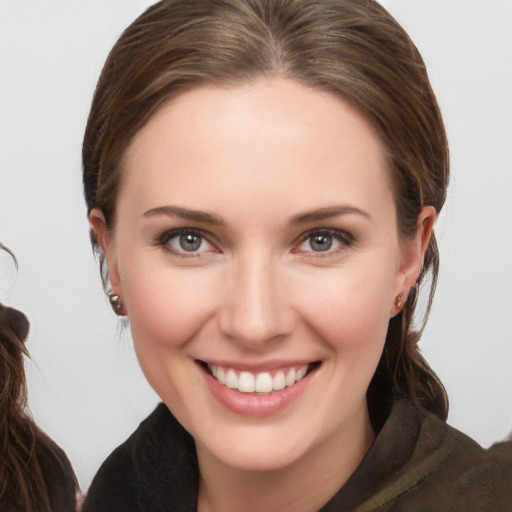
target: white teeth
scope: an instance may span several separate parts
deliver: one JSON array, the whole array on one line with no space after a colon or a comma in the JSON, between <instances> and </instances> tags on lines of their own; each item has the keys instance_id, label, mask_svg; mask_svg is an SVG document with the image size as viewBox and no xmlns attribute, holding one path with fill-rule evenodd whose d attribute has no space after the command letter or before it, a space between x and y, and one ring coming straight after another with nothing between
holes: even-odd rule
<instances>
[{"instance_id":1,"label":"white teeth","mask_svg":"<svg viewBox=\"0 0 512 512\"><path fill-rule=\"evenodd\" d=\"M281 390L285 388L286 386L286 381L284 373L282 371L278 371L275 375L273 379L273 389L276 390Z\"/></svg>"},{"instance_id":2,"label":"white teeth","mask_svg":"<svg viewBox=\"0 0 512 512\"><path fill-rule=\"evenodd\" d=\"M217 365L208 365L212 374L220 384L232 389L236 389L243 393L270 393L273 391L278 391L291 386L303 379L308 371L309 365L307 364L299 368L290 368L286 373L282 370L277 371L273 377L270 372L263 372L254 374L248 371L244 371L237 373L234 369L222 367Z\"/></svg>"},{"instance_id":3,"label":"white teeth","mask_svg":"<svg viewBox=\"0 0 512 512\"><path fill-rule=\"evenodd\" d=\"M225 385L229 388L236 389L238 389L239 385L238 384L238 379L237 375L235 371L231 369L229 369L226 374L226 381Z\"/></svg>"},{"instance_id":4,"label":"white teeth","mask_svg":"<svg viewBox=\"0 0 512 512\"><path fill-rule=\"evenodd\" d=\"M254 376L250 373L245 371L240 373L238 380L238 391L246 393L253 393L255 390L255 380Z\"/></svg>"},{"instance_id":5,"label":"white teeth","mask_svg":"<svg viewBox=\"0 0 512 512\"><path fill-rule=\"evenodd\" d=\"M308 368L307 366L303 366L296 372L295 381L298 382L306 375Z\"/></svg>"},{"instance_id":6,"label":"white teeth","mask_svg":"<svg viewBox=\"0 0 512 512\"><path fill-rule=\"evenodd\" d=\"M255 387L255 391L259 393L270 393L273 389L273 380L270 373L265 372L257 375L256 380Z\"/></svg>"},{"instance_id":7,"label":"white teeth","mask_svg":"<svg viewBox=\"0 0 512 512\"><path fill-rule=\"evenodd\" d=\"M288 387L292 385L296 382L296 370L293 368L291 368L288 372L286 376L286 384Z\"/></svg>"}]
</instances>

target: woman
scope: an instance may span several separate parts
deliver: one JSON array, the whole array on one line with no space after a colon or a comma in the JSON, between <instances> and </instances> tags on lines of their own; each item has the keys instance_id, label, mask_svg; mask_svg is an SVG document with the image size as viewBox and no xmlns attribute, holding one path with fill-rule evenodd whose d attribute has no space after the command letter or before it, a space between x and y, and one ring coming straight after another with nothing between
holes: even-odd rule
<instances>
[{"instance_id":1,"label":"woman","mask_svg":"<svg viewBox=\"0 0 512 512\"><path fill-rule=\"evenodd\" d=\"M83 145L84 183L93 243L101 256L103 276L115 313L128 317L137 355L147 379L164 402L102 466L91 487L83 510L201 510L406 510L503 509L509 501L511 445L486 450L445 424L448 405L444 388L418 351L412 320L420 286L430 277L430 306L437 276L438 255L432 226L444 203L448 178L448 150L443 124L421 57L406 34L384 9L372 1L173 0L155 4L125 31L107 59L94 97Z\"/></svg>"},{"instance_id":2,"label":"woman","mask_svg":"<svg viewBox=\"0 0 512 512\"><path fill-rule=\"evenodd\" d=\"M73 512L76 508L76 499L77 483L70 462L62 450L34 424L24 411L26 404L26 389L23 356L29 354L24 344L29 332L29 322L23 313L0 303L0 377L1 381L0 404L0 511L5 512ZM16 265L16 260L12 252L0 243L0 248L10 254Z\"/></svg>"}]
</instances>

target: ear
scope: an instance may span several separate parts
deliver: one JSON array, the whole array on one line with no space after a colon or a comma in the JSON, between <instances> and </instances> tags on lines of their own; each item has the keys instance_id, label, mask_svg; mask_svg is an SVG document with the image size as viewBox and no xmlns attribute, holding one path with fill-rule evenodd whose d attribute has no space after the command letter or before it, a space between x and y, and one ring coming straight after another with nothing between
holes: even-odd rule
<instances>
[{"instance_id":1,"label":"ear","mask_svg":"<svg viewBox=\"0 0 512 512\"><path fill-rule=\"evenodd\" d=\"M390 316L396 315L400 310L402 306L396 304L395 297L402 296L401 304L404 304L411 289L415 284L423 266L424 257L431 238L436 217L436 209L432 206L425 206L418 217L415 234L412 238L401 241L401 253L400 264L395 277L395 288L394 292L393 303L391 307Z\"/></svg>"},{"instance_id":2,"label":"ear","mask_svg":"<svg viewBox=\"0 0 512 512\"><path fill-rule=\"evenodd\" d=\"M121 287L115 248L111 235L107 227L106 221L103 212L99 209L95 208L91 210L89 217L89 221L91 228L104 255L107 266L110 285L112 293L119 294Z\"/></svg>"}]
</instances>

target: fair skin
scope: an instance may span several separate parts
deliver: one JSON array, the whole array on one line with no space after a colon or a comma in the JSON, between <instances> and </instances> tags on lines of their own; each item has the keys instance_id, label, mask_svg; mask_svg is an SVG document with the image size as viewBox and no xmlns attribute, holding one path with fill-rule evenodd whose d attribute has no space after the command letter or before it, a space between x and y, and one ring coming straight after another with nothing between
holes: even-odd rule
<instances>
[{"instance_id":1,"label":"fair skin","mask_svg":"<svg viewBox=\"0 0 512 512\"><path fill-rule=\"evenodd\" d=\"M374 438L366 403L366 391L382 352L389 319L398 312L394 297L409 290L418 276L435 217L434 208L425 206L418 219L417 234L405 241L398 234L393 190L380 140L366 119L337 96L282 79L268 79L237 87L204 86L183 93L163 107L136 136L127 153L113 232L107 232L102 212L93 209L89 218L107 258L112 292L120 295L127 313L139 362L150 384L196 441L200 475L199 511L257 511L318 510L350 476L365 455Z\"/></svg>"}]
</instances>

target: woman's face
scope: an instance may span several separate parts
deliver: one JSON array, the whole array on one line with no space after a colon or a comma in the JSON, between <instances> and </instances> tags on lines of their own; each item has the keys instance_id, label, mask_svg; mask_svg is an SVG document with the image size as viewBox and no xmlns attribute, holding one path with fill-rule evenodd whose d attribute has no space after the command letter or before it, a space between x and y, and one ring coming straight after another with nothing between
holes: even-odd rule
<instances>
[{"instance_id":1,"label":"woman's face","mask_svg":"<svg viewBox=\"0 0 512 512\"><path fill-rule=\"evenodd\" d=\"M417 275L434 213L425 208L416 237L408 242L399 239L393 195L381 143L365 118L336 96L281 78L233 88L206 86L185 92L165 105L136 136L127 153L113 234L106 235L101 213L93 211L90 221L100 236L107 258L113 292L121 296L128 314L137 355L148 381L182 424L195 438L199 452L232 467L251 469L279 469L321 450L335 450L361 435L369 425L365 393L380 358L390 317L396 314L395 297L412 286Z\"/></svg>"}]
</instances>

